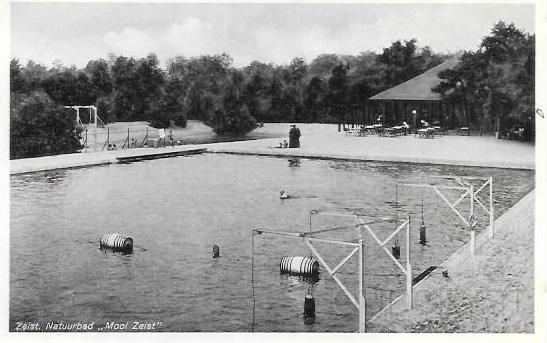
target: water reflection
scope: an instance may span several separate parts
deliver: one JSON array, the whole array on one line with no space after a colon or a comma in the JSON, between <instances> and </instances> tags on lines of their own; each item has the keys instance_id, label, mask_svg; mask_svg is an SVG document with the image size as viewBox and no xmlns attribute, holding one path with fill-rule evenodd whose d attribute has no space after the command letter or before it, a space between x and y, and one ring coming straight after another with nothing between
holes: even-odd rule
<instances>
[{"instance_id":1,"label":"water reflection","mask_svg":"<svg viewBox=\"0 0 547 343\"><path fill-rule=\"evenodd\" d=\"M314 285L320 281L320 278L319 273L315 273L310 275L299 275L288 273L281 273L282 277L282 279L286 280L290 284L294 286L297 285L303 284L310 285Z\"/></svg>"},{"instance_id":2,"label":"water reflection","mask_svg":"<svg viewBox=\"0 0 547 343\"><path fill-rule=\"evenodd\" d=\"M300 167L301 163L301 159L296 157L293 157L288 159L288 166L291 168L296 168Z\"/></svg>"}]
</instances>

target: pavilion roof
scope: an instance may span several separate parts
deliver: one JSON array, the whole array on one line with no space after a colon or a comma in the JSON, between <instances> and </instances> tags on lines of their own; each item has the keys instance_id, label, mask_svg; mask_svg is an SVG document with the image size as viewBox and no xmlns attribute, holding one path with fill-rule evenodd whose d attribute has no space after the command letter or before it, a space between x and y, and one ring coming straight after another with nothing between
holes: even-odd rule
<instances>
[{"instance_id":1,"label":"pavilion roof","mask_svg":"<svg viewBox=\"0 0 547 343\"><path fill-rule=\"evenodd\" d=\"M383 91L371 97L370 100L416 100L437 101L441 101L441 94L433 92L432 88L438 85L441 81L437 75L440 71L453 68L458 63L458 59L452 58L436 66L429 69L423 73L398 85Z\"/></svg>"}]
</instances>

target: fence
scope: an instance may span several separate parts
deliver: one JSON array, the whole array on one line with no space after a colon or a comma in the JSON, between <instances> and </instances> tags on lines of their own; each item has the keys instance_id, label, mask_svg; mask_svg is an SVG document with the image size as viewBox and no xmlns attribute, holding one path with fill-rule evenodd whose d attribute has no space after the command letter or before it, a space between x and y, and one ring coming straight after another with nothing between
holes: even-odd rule
<instances>
[{"instance_id":1,"label":"fence","mask_svg":"<svg viewBox=\"0 0 547 343\"><path fill-rule=\"evenodd\" d=\"M159 129L134 127L122 128L112 128L108 127L102 128L89 128L83 130L81 134L81 142L83 146L82 152L90 152L112 150L136 148L149 147L157 147L182 144L181 136L178 136L168 129L164 130L162 136Z\"/></svg>"}]
</instances>

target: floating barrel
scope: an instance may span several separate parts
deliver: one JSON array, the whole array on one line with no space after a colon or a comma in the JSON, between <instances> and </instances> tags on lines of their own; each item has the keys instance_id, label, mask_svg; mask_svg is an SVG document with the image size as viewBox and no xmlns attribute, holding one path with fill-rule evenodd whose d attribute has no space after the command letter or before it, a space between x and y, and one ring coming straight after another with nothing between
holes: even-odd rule
<instances>
[{"instance_id":1,"label":"floating barrel","mask_svg":"<svg viewBox=\"0 0 547 343\"><path fill-rule=\"evenodd\" d=\"M113 234L107 234L101 237L100 244L101 248L109 248L115 251L131 252L133 249L133 240L131 237L124 235L115 233Z\"/></svg>"},{"instance_id":2,"label":"floating barrel","mask_svg":"<svg viewBox=\"0 0 547 343\"><path fill-rule=\"evenodd\" d=\"M319 263L315 260L311 258L307 257L297 256L291 257L281 257L280 268L281 273L299 274L308 275L317 274L319 270Z\"/></svg>"}]
</instances>

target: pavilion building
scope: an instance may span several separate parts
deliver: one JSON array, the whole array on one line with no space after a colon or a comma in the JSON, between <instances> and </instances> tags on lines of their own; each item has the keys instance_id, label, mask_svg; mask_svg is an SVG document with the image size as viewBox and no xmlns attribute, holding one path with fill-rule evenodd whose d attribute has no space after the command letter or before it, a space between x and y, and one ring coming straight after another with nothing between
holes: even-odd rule
<instances>
[{"instance_id":1,"label":"pavilion building","mask_svg":"<svg viewBox=\"0 0 547 343\"><path fill-rule=\"evenodd\" d=\"M403 121L414 127L418 127L422 119L431 124L436 124L447 128L451 128L465 124L458 118L461 111L461 105L442 98L441 94L431 90L441 82L437 74L443 70L452 68L458 63L458 59L452 58L438 65L411 79L389 89L383 91L369 98L367 112L377 118L381 116L381 121L385 126L400 125ZM367 115L367 120L371 123L371 115Z\"/></svg>"}]
</instances>

